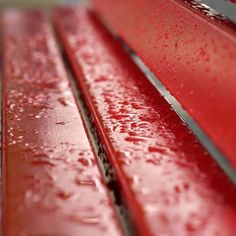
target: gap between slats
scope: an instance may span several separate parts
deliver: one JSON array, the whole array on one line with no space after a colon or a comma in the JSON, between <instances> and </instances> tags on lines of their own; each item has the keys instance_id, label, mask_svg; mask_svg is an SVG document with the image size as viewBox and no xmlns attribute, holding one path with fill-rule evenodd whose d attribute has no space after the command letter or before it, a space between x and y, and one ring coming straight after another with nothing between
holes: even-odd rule
<instances>
[{"instance_id":1,"label":"gap between slats","mask_svg":"<svg viewBox=\"0 0 236 236\"><path fill-rule=\"evenodd\" d=\"M82 118L86 126L87 131L93 147L101 172L106 184L109 191L110 197L112 200L115 207L116 213L123 230L124 236L133 236L137 235L137 230L125 201L122 196L122 191L117 181L115 171L112 167L108 159L106 152L102 143L99 136L98 131L93 122L94 121L93 116L89 111L87 106L84 100L82 91L77 84L75 79L73 70L70 64L64 51L63 47L60 42L57 32L53 26L52 26L57 42L67 73L68 77L70 81L72 91L76 101L81 113Z\"/></svg>"},{"instance_id":2,"label":"gap between slats","mask_svg":"<svg viewBox=\"0 0 236 236\"><path fill-rule=\"evenodd\" d=\"M183 122L187 124L189 129L198 140L211 155L212 157L223 170L233 183L236 184L236 171L228 159L219 149L197 123L188 113L182 106L178 101L169 91L158 78L153 73L146 65L139 56L137 56L135 52L130 48L122 38L118 35L99 17L98 17L93 13L94 15L110 33L113 36L114 40L118 41L123 49L137 66L146 76L146 77L154 87L164 98L170 105Z\"/></svg>"}]
</instances>

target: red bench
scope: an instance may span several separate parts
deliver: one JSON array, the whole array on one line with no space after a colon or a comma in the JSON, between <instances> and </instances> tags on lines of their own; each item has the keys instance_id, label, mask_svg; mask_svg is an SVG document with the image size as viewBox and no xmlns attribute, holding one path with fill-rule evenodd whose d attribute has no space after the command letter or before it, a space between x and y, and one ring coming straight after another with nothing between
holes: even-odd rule
<instances>
[{"instance_id":1,"label":"red bench","mask_svg":"<svg viewBox=\"0 0 236 236\"><path fill-rule=\"evenodd\" d=\"M4 187L3 192L4 197L3 214L3 236L40 235L121 235L117 220L115 216L113 205L109 199L108 194L89 140L86 134L83 122L70 87L69 81L57 48L55 39L48 21L42 13L37 11L25 12L8 11L3 17L4 66L3 87L3 178Z\"/></svg>"},{"instance_id":2,"label":"red bench","mask_svg":"<svg viewBox=\"0 0 236 236\"><path fill-rule=\"evenodd\" d=\"M199 142L197 138L140 70L120 44L90 10L76 6L56 8L52 15L58 42L53 34L49 20L39 11L8 11L3 14L3 115L3 236L33 235L66 235L218 235L235 236L236 227L236 189L234 184L214 159ZM234 166L234 145L233 140L235 133L233 97L235 69L233 65L235 61L235 32L233 26L227 26L222 23L213 23L205 16L178 1L140 1L136 0L122 1L94 0L94 6L100 17L144 60L150 68L185 107L229 161ZM195 51L213 37L216 42L228 44L214 54L212 47L204 47L206 55L199 55L199 63L188 64L186 60L194 61ZM187 27L179 38L187 42L178 41L178 48L174 49L175 32L170 31L176 19L178 27L183 27L184 19L190 15L188 28L193 27L196 23L197 32L190 34ZM222 99L224 103L224 118L225 126L221 124L223 118L218 115L222 107L216 103ZM211 80L215 72L224 82ZM156 45L151 35L159 36L160 40ZM194 37L194 47L190 48L189 37ZM58 50L59 44L64 51L62 59ZM208 32L203 39L199 38L204 30ZM224 64L220 63L220 57L224 54ZM212 90L215 96L207 96ZM156 9L160 14L152 15ZM219 129L226 135L222 137ZM209 55L209 61L204 59ZM208 66L208 72L203 69Z\"/></svg>"},{"instance_id":3,"label":"red bench","mask_svg":"<svg viewBox=\"0 0 236 236\"><path fill-rule=\"evenodd\" d=\"M159 0L128 0L113 1L103 0L93 0L95 6L99 14L116 34L120 35L127 43L143 60L152 71L163 83L166 87L178 100L187 111L197 122L223 153L227 156L234 167L236 167L236 125L235 121L236 113L235 99L233 99L236 89L236 84L235 80L236 70L235 64L236 58L236 36L235 25L228 22L224 22L208 10L197 4L188 5L187 2L195 2L193 1Z\"/></svg>"}]
</instances>

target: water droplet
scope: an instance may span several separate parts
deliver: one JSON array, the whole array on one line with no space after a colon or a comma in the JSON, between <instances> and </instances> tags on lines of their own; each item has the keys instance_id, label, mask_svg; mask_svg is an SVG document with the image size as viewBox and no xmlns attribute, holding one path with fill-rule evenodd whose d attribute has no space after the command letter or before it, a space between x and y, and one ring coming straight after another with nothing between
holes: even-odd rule
<instances>
[{"instance_id":1,"label":"water droplet","mask_svg":"<svg viewBox=\"0 0 236 236\"><path fill-rule=\"evenodd\" d=\"M73 194L71 192L63 191L64 190L60 191L57 193L58 197L62 199L62 200L66 200L72 197Z\"/></svg>"},{"instance_id":2,"label":"water droplet","mask_svg":"<svg viewBox=\"0 0 236 236\"><path fill-rule=\"evenodd\" d=\"M67 122L62 121L60 122L56 122L56 124L61 125L65 125L69 123Z\"/></svg>"}]
</instances>

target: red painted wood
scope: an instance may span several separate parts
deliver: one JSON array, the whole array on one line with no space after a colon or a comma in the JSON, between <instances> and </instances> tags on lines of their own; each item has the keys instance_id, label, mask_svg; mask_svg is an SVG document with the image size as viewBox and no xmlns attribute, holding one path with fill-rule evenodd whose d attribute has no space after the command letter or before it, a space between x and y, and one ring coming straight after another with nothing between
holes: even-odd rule
<instances>
[{"instance_id":1,"label":"red painted wood","mask_svg":"<svg viewBox=\"0 0 236 236\"><path fill-rule=\"evenodd\" d=\"M114 210L110 201L82 121L75 102L65 70L60 57L48 22L39 11L7 11L3 17L4 42L3 111L3 163L4 199L3 218L3 236L44 235L75 235L121 235L119 227L114 215Z\"/></svg>"},{"instance_id":2,"label":"red painted wood","mask_svg":"<svg viewBox=\"0 0 236 236\"><path fill-rule=\"evenodd\" d=\"M79 85L82 89L85 100L94 118L94 123L98 130L112 165L115 169L120 186L140 235L228 235L235 235L236 215L236 189L209 155L200 145L163 98L158 93L124 52L120 46L95 18L84 9L73 7L66 7L55 11L54 17L56 26L72 65Z\"/></svg>"},{"instance_id":3,"label":"red painted wood","mask_svg":"<svg viewBox=\"0 0 236 236\"><path fill-rule=\"evenodd\" d=\"M183 106L204 130L212 140L229 159L235 167L236 165L236 147L235 143L236 137L236 100L234 99L236 88L236 35L235 28L229 27L221 21L219 22L213 14L204 9L204 15L199 12L197 3L195 3L193 8L185 5L184 1L166 0L121 0L117 1L101 0L93 0L94 5L99 14L114 31L125 40L128 45L136 52L153 72L179 101Z\"/></svg>"}]
</instances>

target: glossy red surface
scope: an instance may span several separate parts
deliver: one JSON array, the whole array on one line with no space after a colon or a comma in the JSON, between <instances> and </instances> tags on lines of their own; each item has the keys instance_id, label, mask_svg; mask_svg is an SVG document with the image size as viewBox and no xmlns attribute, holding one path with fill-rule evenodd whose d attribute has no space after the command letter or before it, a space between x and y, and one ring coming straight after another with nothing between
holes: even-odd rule
<instances>
[{"instance_id":1,"label":"glossy red surface","mask_svg":"<svg viewBox=\"0 0 236 236\"><path fill-rule=\"evenodd\" d=\"M167 88L179 101L187 111L197 122L219 148L229 159L236 168L236 147L235 143L236 137L236 104L235 100L236 82L236 33L234 29L229 27L218 21L217 17L211 12L201 14L196 10L197 4L194 4L194 8L185 5L184 1L166 0L121 0L117 1L101 0L93 0L94 5L99 14L114 31L125 40L125 41L142 59Z\"/></svg>"},{"instance_id":2,"label":"glossy red surface","mask_svg":"<svg viewBox=\"0 0 236 236\"><path fill-rule=\"evenodd\" d=\"M66 7L61 9L56 9L54 17L56 26L72 65L79 85L83 92L85 100L94 117L94 121L113 167L131 213L140 235L228 235L235 235L236 215L236 189L213 160L197 141L171 108L134 64L120 46L95 18L85 10L74 7Z\"/></svg>"},{"instance_id":3,"label":"glossy red surface","mask_svg":"<svg viewBox=\"0 0 236 236\"><path fill-rule=\"evenodd\" d=\"M118 224L114 216L114 211L105 187L93 152L76 105L65 70L58 52L49 24L43 15L37 11L9 11L4 14L3 19L4 62L3 93L4 102L3 107L3 169L4 173L3 177L4 185L3 236L64 235L72 236L85 235L121 235Z\"/></svg>"}]
</instances>

